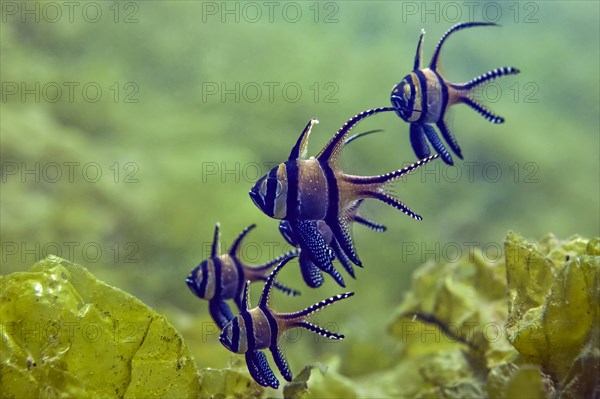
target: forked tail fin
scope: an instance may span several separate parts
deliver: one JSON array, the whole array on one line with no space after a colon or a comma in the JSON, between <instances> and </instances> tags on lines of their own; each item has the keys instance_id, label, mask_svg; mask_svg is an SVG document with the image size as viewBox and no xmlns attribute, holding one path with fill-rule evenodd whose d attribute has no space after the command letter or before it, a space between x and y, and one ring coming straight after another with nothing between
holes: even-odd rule
<instances>
[{"instance_id":1,"label":"forked tail fin","mask_svg":"<svg viewBox=\"0 0 600 399\"><path fill-rule=\"evenodd\" d=\"M392 182L439 157L438 153L418 161L406 167L383 175L373 176L357 176L343 175L344 181L353 185L353 189L358 197L365 198L372 198L377 199L401 211L411 217L418 220L423 219L419 215L410 210L406 205L391 194L385 190L386 186Z\"/></svg>"},{"instance_id":2,"label":"forked tail fin","mask_svg":"<svg viewBox=\"0 0 600 399\"><path fill-rule=\"evenodd\" d=\"M474 91L479 87L486 83L502 76L513 75L520 73L519 69L512 67L500 67L485 73L465 83L459 84L452 83L449 85L459 93L459 97L458 101L466 104L480 114L487 120L495 124L504 123L504 118L495 114L474 98L476 97Z\"/></svg>"},{"instance_id":3,"label":"forked tail fin","mask_svg":"<svg viewBox=\"0 0 600 399\"><path fill-rule=\"evenodd\" d=\"M520 70L514 67L501 67L489 71L483 74L478 76L467 82L462 84L450 83L453 88L459 90L471 90L485 83L495 79L504 76L520 74Z\"/></svg>"}]
</instances>

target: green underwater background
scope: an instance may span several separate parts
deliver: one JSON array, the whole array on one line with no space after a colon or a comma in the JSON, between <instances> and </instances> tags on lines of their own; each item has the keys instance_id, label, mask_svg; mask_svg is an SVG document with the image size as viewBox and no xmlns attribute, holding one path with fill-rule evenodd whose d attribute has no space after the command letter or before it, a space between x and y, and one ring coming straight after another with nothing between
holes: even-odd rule
<instances>
[{"instance_id":1,"label":"green underwater background","mask_svg":"<svg viewBox=\"0 0 600 399\"><path fill-rule=\"evenodd\" d=\"M12 389L13 396L60 396L61 388L80 385L86 374L56 375L51 370L29 375L28 353L45 353L47 341L37 334L36 315L77 323L78 303L109 300L114 308L136 301L109 290L96 292L86 273L137 298L156 313L135 315L169 322L157 325L156 347L172 344L184 371L202 370L199 382L186 374L179 386L156 396L241 397L499 397L578 397L581 393L598 392L598 343L598 318L600 207L600 5L596 2L472 2L468 8L463 2L268 2L75 2L71 13L63 2L2 2L0 31L1 117L1 178L2 386L16 388L35 382L57 388L34 393ZM287 335L284 349L297 382L279 391L264 390L250 380L241 356L233 356L221 345L205 304L188 290L184 277L209 254L215 222L219 222L224 251L246 225L258 224L245 241L241 257L249 264L260 264L290 249L277 230L278 222L262 214L247 196L251 185L274 165L284 160L310 117L318 117L307 152L314 156L345 121L362 110L389 105L389 92L411 69L420 30L426 29L423 57L428 61L441 35L455 23L470 20L496 21L503 26L466 29L449 38L440 56L445 78L460 83L498 66L517 66L522 73L496 80L479 94L490 109L507 120L494 126L465 106L452 107L448 121L466 159L449 168L438 160L395 183L395 193L424 220L418 222L376 201L366 201L360 213L389 227L385 234L354 226L354 241L365 267L342 288L328 277L321 289L306 288L294 260L280 274L279 280L303 293L294 299L275 292L271 303L278 311L295 311L339 292L356 291L354 298L327 309L314 319L322 326L347 335L342 342L329 342L308 332ZM360 175L383 174L417 160L409 144L407 124L391 113L368 118L352 131L385 130L349 145L343 152L342 170ZM126 388L130 373L131 352L115 373L126 379L112 391L97 391L96 383L65 392L65 396L148 396ZM107 305L91 312L91 322L132 323L124 335L135 340L148 335L146 325ZM76 302L48 303L50 311L28 300L27 292L43 294L48 280L74 296ZM95 357L57 360L58 368L95 365L99 345L91 345ZM33 329L34 347L23 346L23 323ZM568 323L569 338L557 334L551 320ZM581 314L554 298L572 298ZM261 284L251 285L253 303L257 302ZM171 361L151 352L141 360ZM309 393L302 386L310 371ZM444 333L436 323L453 327ZM181 381L167 373L164 381ZM435 315L435 322L420 320Z\"/></svg>"}]
</instances>

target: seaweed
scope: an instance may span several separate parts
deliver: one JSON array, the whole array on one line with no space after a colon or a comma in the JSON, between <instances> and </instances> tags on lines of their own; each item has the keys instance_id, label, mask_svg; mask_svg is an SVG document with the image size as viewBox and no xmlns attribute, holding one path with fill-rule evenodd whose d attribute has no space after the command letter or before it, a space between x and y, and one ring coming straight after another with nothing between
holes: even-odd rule
<instances>
[{"instance_id":1,"label":"seaweed","mask_svg":"<svg viewBox=\"0 0 600 399\"><path fill-rule=\"evenodd\" d=\"M600 237L589 240L576 236L563 242L552 235L547 236L537 245L528 244L516 234L510 232L506 241L506 266L508 286L509 313L506 326L509 340L525 361L539 365L558 397L597 397L600 393L600 272Z\"/></svg>"},{"instance_id":2,"label":"seaweed","mask_svg":"<svg viewBox=\"0 0 600 399\"><path fill-rule=\"evenodd\" d=\"M127 293L109 286L98 280L82 267L52 255L32 266L28 272L17 272L0 278L0 297L2 322L1 381L3 397L146 397L195 397L200 388L195 364L181 335L160 315Z\"/></svg>"},{"instance_id":3,"label":"seaweed","mask_svg":"<svg viewBox=\"0 0 600 399\"><path fill-rule=\"evenodd\" d=\"M348 377L339 372L344 356L331 357L326 364L307 365L283 390L284 399L386 397L421 398L566 398L597 397L600 392L600 319L600 238L587 239L577 236L562 241L550 234L538 242L528 242L516 233L509 232L505 241L505 257L496 261L489 261L477 250L455 263L424 263L413 274L411 287L389 323L389 332L399 345L393 364L362 376ZM197 372L192 358L181 336L164 318L124 292L98 281L83 268L50 255L27 271L0 277L2 328L1 382L4 396L150 397L165 396L213 398L262 398L270 392L254 383L239 359L223 369L203 369Z\"/></svg>"},{"instance_id":4,"label":"seaweed","mask_svg":"<svg viewBox=\"0 0 600 399\"><path fill-rule=\"evenodd\" d=\"M505 241L505 257L496 261L487 260L478 249L456 262L448 263L427 262L413 272L412 287L398 308L389 326L389 332L399 342L399 353L393 367L351 380L340 375L334 367L321 374L315 372L308 383L308 397L315 397L492 398L569 398L598 397L600 390L599 310L600 302L600 238L587 239L577 236L562 241L550 234L538 242L528 242L517 234L509 231ZM340 387L344 387L343 395L338 394Z\"/></svg>"}]
</instances>

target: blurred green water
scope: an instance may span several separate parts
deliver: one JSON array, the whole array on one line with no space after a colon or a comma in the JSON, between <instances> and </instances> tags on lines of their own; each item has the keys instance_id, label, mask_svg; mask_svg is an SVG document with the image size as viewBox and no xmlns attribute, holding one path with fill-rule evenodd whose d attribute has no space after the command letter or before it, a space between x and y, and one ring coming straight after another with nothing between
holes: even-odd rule
<instances>
[{"instance_id":1,"label":"blurred green water","mask_svg":"<svg viewBox=\"0 0 600 399\"><path fill-rule=\"evenodd\" d=\"M212 337L189 320L207 318L205 304L193 297L184 284L185 275L208 254L214 223L220 221L225 247L250 222L259 226L248 238L245 257L257 264L287 249L277 231L277 222L264 216L246 195L254 180L274 163L284 160L309 117L317 116L321 122L314 130L308 153L315 154L345 120L364 109L388 105L389 90L410 70L420 29L427 29L423 58L428 60L440 35L455 23L450 3L435 3L427 14L419 2L278 2L270 18L267 6L257 2L261 17L243 2L84 2L69 15L64 3L2 3L1 47L1 138L2 178L1 207L2 275L22 269L51 252L81 264L102 279L129 292L170 316L193 344L200 366L223 366L229 356ZM353 343L363 342L366 351L349 356L380 355L382 367L390 353L385 328L394 307L409 284L410 271L427 259L454 259L472 246L481 246L491 259L495 258L508 228L535 239L550 231L563 238L577 232L585 236L599 235L599 128L600 102L598 4L594 2L482 3L473 20L493 16L491 7L500 7L502 28L476 28L458 33L446 44L441 58L446 78L462 82L499 65L520 67L522 74L499 80L486 93L489 107L508 120L504 125L493 126L465 107L454 108L449 120L466 159L452 170L439 163L396 184L397 195L425 219L419 223L380 203L368 203L362 213L389 226L385 235L355 227L355 242L366 267L347 286L359 294L348 303L328 309L319 319L334 322L349 336L350 343L323 345L307 335L287 347L293 370L331 353L349 352ZM359 174L385 173L415 159L408 143L408 126L393 115L380 115L361 122L360 129L383 128L385 133L361 140L344 151L343 169ZM292 300L276 294L273 305L280 310L294 310L342 290L329 281L319 290L304 288L296 267L282 271L282 281L303 291L303 296ZM373 365L348 364L345 371L357 375Z\"/></svg>"}]
</instances>

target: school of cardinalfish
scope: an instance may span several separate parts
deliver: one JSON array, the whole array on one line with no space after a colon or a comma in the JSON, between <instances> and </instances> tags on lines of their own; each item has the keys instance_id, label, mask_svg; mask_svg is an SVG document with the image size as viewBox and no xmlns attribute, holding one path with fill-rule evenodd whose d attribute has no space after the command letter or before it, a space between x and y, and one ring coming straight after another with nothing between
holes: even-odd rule
<instances>
[{"instance_id":1,"label":"school of cardinalfish","mask_svg":"<svg viewBox=\"0 0 600 399\"><path fill-rule=\"evenodd\" d=\"M471 98L472 90L497 77L520 73L514 66L497 68L462 84L448 82L438 71L438 59L443 44L452 33L465 28L496 25L485 22L459 23L445 33L438 43L428 68L420 69L424 30L418 42L413 71L391 90L391 107L374 108L355 115L342 125L316 157L307 157L307 144L312 129L319 121L313 118L308 122L285 162L279 164L258 180L249 193L254 204L266 215L281 221L279 227L280 233L295 249L259 266L246 266L238 257L238 250L245 236L255 225L248 226L237 238L227 254L219 254L219 224L215 229L210 258L200 263L187 277L186 283L195 295L208 301L210 315L222 331L219 340L230 351L244 355L250 373L256 382L267 387L278 388L279 383L261 349L269 349L280 373L289 382L293 376L278 341L285 331L294 328L303 328L334 340L344 339L343 335L329 331L309 322L307 317L334 303L351 297L355 293L349 292L330 297L303 310L292 313L278 313L269 304L270 291L274 287L286 294L294 296L300 293L274 280L278 272L296 256L305 283L312 288L320 287L324 280L323 273L328 274L341 286L345 286L344 279L332 263L336 258L349 275L354 278L353 265L363 267L352 240L351 227L355 222L382 233L386 227L359 215L359 208L365 199L376 199L418 220L422 219L389 191L390 185L398 179L439 157L447 164L453 165L452 157L430 124L435 124L449 147L459 158L463 158L460 148L444 120L448 107L464 102L494 124L505 121ZM377 176L357 176L344 173L339 166L340 153L345 145L360 137L377 132L371 131L347 137L352 128L365 118L384 112L394 112L410 125L409 132L410 142L418 160L410 166ZM251 308L248 295L250 282L265 281L257 308ZM234 315L226 300L234 300L238 313ZM432 156L427 139L435 151Z\"/></svg>"}]
</instances>

